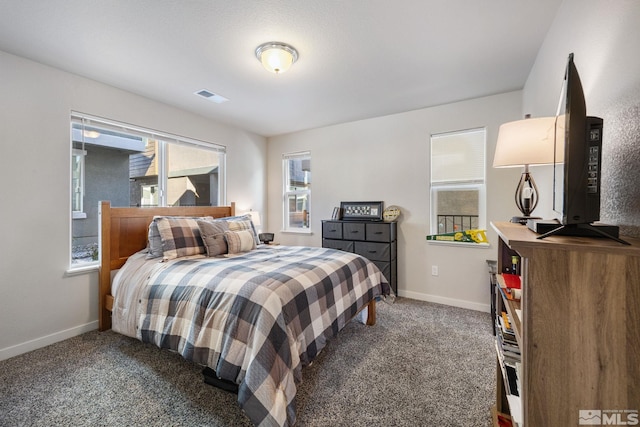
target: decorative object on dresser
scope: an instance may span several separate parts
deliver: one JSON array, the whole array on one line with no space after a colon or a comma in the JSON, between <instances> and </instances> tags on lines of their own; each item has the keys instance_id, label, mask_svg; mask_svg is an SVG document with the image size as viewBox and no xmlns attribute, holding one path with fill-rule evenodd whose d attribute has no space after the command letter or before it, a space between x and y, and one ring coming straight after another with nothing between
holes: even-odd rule
<instances>
[{"instance_id":1,"label":"decorative object on dresser","mask_svg":"<svg viewBox=\"0 0 640 427\"><path fill-rule=\"evenodd\" d=\"M495 297L495 312L497 364L497 401L493 409L494 425L500 425L497 420L502 414L509 414L515 426L565 426L591 423L590 413L601 414L604 425L605 417L616 420L618 425L629 425L638 415L640 395L640 297L638 276L640 272L640 239L626 238L631 245L623 246L612 240L587 237L551 236L540 242L537 234L522 225L506 222L491 224L499 235Z\"/></svg>"},{"instance_id":2,"label":"decorative object on dresser","mask_svg":"<svg viewBox=\"0 0 640 427\"><path fill-rule=\"evenodd\" d=\"M384 209L383 213L383 217L384 221L388 222L392 222L397 220L402 212L398 206L392 205Z\"/></svg>"},{"instance_id":3,"label":"decorative object on dresser","mask_svg":"<svg viewBox=\"0 0 640 427\"><path fill-rule=\"evenodd\" d=\"M359 254L374 262L382 272L397 296L397 222L383 222L347 220L322 220L322 247L331 248Z\"/></svg>"},{"instance_id":4,"label":"decorative object on dresser","mask_svg":"<svg viewBox=\"0 0 640 427\"><path fill-rule=\"evenodd\" d=\"M342 215L341 220L359 220L382 221L383 217L383 202L379 201L375 202L367 202L358 201L354 202L341 202L340 209Z\"/></svg>"},{"instance_id":5,"label":"decorative object on dresser","mask_svg":"<svg viewBox=\"0 0 640 427\"><path fill-rule=\"evenodd\" d=\"M341 208L339 207L334 207L331 219L335 220L339 220L341 217Z\"/></svg>"}]
</instances>

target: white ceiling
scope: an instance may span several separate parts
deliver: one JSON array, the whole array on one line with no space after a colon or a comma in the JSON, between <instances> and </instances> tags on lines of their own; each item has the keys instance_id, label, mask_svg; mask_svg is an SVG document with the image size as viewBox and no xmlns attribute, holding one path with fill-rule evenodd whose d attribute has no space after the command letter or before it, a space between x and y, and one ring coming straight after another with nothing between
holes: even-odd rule
<instances>
[{"instance_id":1,"label":"white ceiling","mask_svg":"<svg viewBox=\"0 0 640 427\"><path fill-rule=\"evenodd\" d=\"M522 88L562 0L114 0L0 0L0 49L267 136L418 109ZM255 48L265 41L282 41L295 46L301 57L286 74L276 75L265 71L254 55ZM230 99L218 105L192 94L204 88Z\"/></svg>"}]
</instances>

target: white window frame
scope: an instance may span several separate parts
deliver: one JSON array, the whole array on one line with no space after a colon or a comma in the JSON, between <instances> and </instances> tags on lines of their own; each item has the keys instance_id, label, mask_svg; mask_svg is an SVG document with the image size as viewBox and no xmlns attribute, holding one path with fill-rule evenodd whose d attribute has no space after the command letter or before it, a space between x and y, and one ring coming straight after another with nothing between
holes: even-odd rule
<instances>
[{"instance_id":1,"label":"white window frame","mask_svg":"<svg viewBox=\"0 0 640 427\"><path fill-rule=\"evenodd\" d=\"M297 197L302 196L306 196L307 200L307 212L308 218L310 217L311 207L311 189L289 190L287 185L290 181L289 170L290 172L289 163L290 160L308 160L311 166L311 151L302 151L304 152L286 153L282 155L283 187L283 227L282 232L309 234L311 233L311 221L307 219L307 227L292 227L289 222L290 215L289 206L289 198L293 196Z\"/></svg>"},{"instance_id":2,"label":"white window frame","mask_svg":"<svg viewBox=\"0 0 640 427\"><path fill-rule=\"evenodd\" d=\"M486 128L483 127L435 134L431 134L429 146L430 168L431 173L430 180L430 234L438 234L442 232L438 228L438 192L444 190L453 191L478 190L478 229L486 229ZM482 179L475 179L445 180L435 181L433 177L433 164L434 160L433 153L433 142L434 138L452 137L469 132L483 132L482 163Z\"/></svg>"},{"instance_id":3,"label":"white window frame","mask_svg":"<svg viewBox=\"0 0 640 427\"><path fill-rule=\"evenodd\" d=\"M71 146L70 171L73 166L72 157L82 153L82 175L81 180L82 194L84 198L86 180L84 158L87 152L83 149L73 148L73 125L79 123L83 126L94 126L100 128L140 137L153 139L158 141L158 155L162 157L158 164L158 200L160 206L166 206L167 200L167 179L166 156L168 144L185 144L219 152L218 179L218 205L227 205L226 194L226 146L214 143L198 140L177 135L145 128L78 112L72 111L70 123ZM73 274L94 270L99 265L99 261L88 263L72 264L73 230L73 220L87 217L85 212L75 212L73 208L73 188L70 189L71 219L69 241L69 268L66 273ZM84 144L84 131L81 139ZM84 203L81 199L80 203L84 208ZM71 178L70 188L73 181Z\"/></svg>"},{"instance_id":4,"label":"white window frame","mask_svg":"<svg viewBox=\"0 0 640 427\"><path fill-rule=\"evenodd\" d=\"M84 202L85 180L84 181L85 162L86 150L72 149L72 157L78 159L79 168L80 170L78 180L78 184L76 188L71 187L72 213L72 219L82 219L86 218L86 214L84 211ZM79 194L78 203L79 205L77 210L75 205L73 202L75 193ZM72 164L72 170L73 168L73 162Z\"/></svg>"}]
</instances>

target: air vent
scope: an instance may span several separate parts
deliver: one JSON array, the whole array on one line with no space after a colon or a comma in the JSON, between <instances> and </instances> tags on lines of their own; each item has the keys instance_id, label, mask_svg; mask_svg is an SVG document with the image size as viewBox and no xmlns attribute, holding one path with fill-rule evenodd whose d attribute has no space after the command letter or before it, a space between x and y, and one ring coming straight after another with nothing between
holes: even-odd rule
<instances>
[{"instance_id":1,"label":"air vent","mask_svg":"<svg viewBox=\"0 0 640 427\"><path fill-rule=\"evenodd\" d=\"M228 101L228 99L218 94L216 94L208 90L204 89L203 89L193 93L204 98L208 100L219 104Z\"/></svg>"}]
</instances>

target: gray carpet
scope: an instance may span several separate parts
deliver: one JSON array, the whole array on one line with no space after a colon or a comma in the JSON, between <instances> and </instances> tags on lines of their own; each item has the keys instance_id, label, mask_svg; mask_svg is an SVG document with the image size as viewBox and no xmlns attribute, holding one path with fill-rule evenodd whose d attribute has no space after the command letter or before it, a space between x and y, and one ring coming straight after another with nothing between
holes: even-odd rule
<instances>
[{"instance_id":1,"label":"gray carpet","mask_svg":"<svg viewBox=\"0 0 640 427\"><path fill-rule=\"evenodd\" d=\"M303 382L299 385L297 397L298 426L438 426L490 426L490 406L495 398L495 360L489 314L401 298L392 305L378 303L378 323L371 328L353 321L328 345L312 365L303 370ZM238 407L234 395L202 383L201 367L185 361L180 356L110 332L90 332L80 336L0 362L0 426L251 426Z\"/></svg>"}]
</instances>

